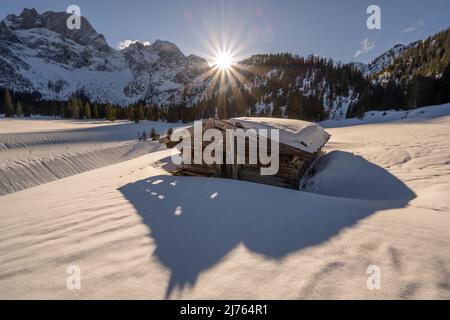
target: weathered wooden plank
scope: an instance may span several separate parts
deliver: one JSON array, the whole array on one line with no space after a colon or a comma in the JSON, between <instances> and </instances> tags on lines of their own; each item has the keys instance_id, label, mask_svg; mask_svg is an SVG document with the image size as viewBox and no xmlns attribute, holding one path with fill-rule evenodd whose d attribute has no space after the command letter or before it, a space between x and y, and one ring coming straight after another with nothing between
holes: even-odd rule
<instances>
[{"instance_id":1,"label":"weathered wooden plank","mask_svg":"<svg viewBox=\"0 0 450 320\"><path fill-rule=\"evenodd\" d=\"M254 164L249 164L249 157L250 143L256 143L257 151L259 151L258 137L255 142L246 137L244 145L238 146L236 137L234 143L235 159L234 163L236 163L236 152L241 152L245 154L245 164L241 165L235 164L230 165L224 164L212 164L214 165L199 164L183 165L181 170L182 174L215 177L231 178L289 188L298 188L299 181L301 177L319 153L311 154L304 151L282 143L279 144L279 170L277 174L273 176L261 176L261 167L269 167L260 163ZM226 139L225 130L230 129L237 129L238 127L232 124L222 120L216 120L211 118L203 122L203 130L214 128L219 129L222 133L224 151L223 160L226 161ZM186 130L191 134L191 142L192 148L189 150L184 150L184 152L190 152L193 160L193 153L195 144L192 126ZM211 142L197 141L197 145L203 154L204 150ZM270 156L270 143L267 148L267 151ZM166 140L161 139L165 143L171 143Z\"/></svg>"}]
</instances>

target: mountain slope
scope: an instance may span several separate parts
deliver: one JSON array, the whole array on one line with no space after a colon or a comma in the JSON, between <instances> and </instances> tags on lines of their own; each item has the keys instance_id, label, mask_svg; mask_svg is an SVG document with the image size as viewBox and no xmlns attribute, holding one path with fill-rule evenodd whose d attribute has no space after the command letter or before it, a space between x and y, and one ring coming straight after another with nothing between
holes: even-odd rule
<instances>
[{"instance_id":1,"label":"mountain slope","mask_svg":"<svg viewBox=\"0 0 450 320\"><path fill-rule=\"evenodd\" d=\"M163 101L167 93L179 88L199 74L208 66L206 60L193 56L185 57L176 46L168 42L158 40L150 46L135 44L121 51L109 47L103 35L97 33L86 19L82 17L81 30L69 30L66 26L66 20L69 15L61 12L46 12L40 15L33 9L24 9L20 16L8 15L0 24L0 70L2 75L0 79L0 87L8 88L19 92L39 92L43 99L66 100L76 92L82 92L93 101L114 103L124 105L143 99L152 98Z\"/></svg>"},{"instance_id":2,"label":"mountain slope","mask_svg":"<svg viewBox=\"0 0 450 320\"><path fill-rule=\"evenodd\" d=\"M450 28L447 29L423 40L412 43L407 46L399 45L377 58L366 67L366 75L370 81L361 93L358 101L349 108L348 116L361 116L369 110L412 109L429 105L436 105L450 102ZM360 70L361 66L354 66Z\"/></svg>"},{"instance_id":3,"label":"mountain slope","mask_svg":"<svg viewBox=\"0 0 450 320\"><path fill-rule=\"evenodd\" d=\"M377 57L368 64L356 63L351 63L355 68L360 71L366 76L377 81L386 83L392 80L398 82L410 80L417 76L432 77L441 77L450 62L450 28L446 29L421 41L413 42L407 45L398 44L389 50Z\"/></svg>"},{"instance_id":4,"label":"mountain slope","mask_svg":"<svg viewBox=\"0 0 450 320\"><path fill-rule=\"evenodd\" d=\"M365 81L361 73L355 70L349 65L335 64L332 60L314 56L309 56L305 58L289 54L266 54L253 56L239 63L231 73L223 79L214 81L214 74L190 84L185 91L186 96L181 99L189 101L194 105L196 116L202 117L217 116L222 118L243 115L289 117L310 120L322 120L329 117L335 119L345 118L348 107L353 101L357 101L360 87ZM221 71L216 71L216 77L221 79ZM212 105L217 106L216 110L207 109Z\"/></svg>"},{"instance_id":5,"label":"mountain slope","mask_svg":"<svg viewBox=\"0 0 450 320\"><path fill-rule=\"evenodd\" d=\"M450 28L445 30L423 40L410 45L390 64L385 67L379 74L385 78L389 79L395 79L396 81L405 82L414 78L415 77L423 77L438 78L442 77L444 71L450 62Z\"/></svg>"},{"instance_id":6,"label":"mountain slope","mask_svg":"<svg viewBox=\"0 0 450 320\"><path fill-rule=\"evenodd\" d=\"M397 44L392 48L374 59L368 64L360 63L351 63L355 68L363 73L366 77L371 77L380 73L388 67L392 65L398 57L402 55L405 51L412 47L415 47L419 42L415 42L408 45Z\"/></svg>"}]
</instances>

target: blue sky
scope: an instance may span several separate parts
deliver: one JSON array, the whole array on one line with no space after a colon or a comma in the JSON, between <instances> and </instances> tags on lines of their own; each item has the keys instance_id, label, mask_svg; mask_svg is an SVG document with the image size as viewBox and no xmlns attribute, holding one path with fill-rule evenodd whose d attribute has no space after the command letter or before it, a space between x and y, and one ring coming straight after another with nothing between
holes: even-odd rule
<instances>
[{"instance_id":1,"label":"blue sky","mask_svg":"<svg viewBox=\"0 0 450 320\"><path fill-rule=\"evenodd\" d=\"M40 13L47 10L65 11L68 5L76 4L80 6L82 15L86 17L98 32L104 34L109 44L117 48L120 42L126 40L154 41L159 38L173 42L186 54L195 53L211 59L214 55L213 48L221 47L232 52L238 58L244 57L257 53L289 52L304 55L312 53L347 62L352 61L368 62L381 53L398 43L407 43L426 37L450 26L450 0L444 0L312 0L130 0L126 1L116 0L68 0L26 0L8 1L2 0L0 14L2 19L9 13L19 14L24 7L37 9ZM366 10L371 3L380 6L382 17L382 30L369 30L366 26L367 17Z\"/></svg>"}]
</instances>

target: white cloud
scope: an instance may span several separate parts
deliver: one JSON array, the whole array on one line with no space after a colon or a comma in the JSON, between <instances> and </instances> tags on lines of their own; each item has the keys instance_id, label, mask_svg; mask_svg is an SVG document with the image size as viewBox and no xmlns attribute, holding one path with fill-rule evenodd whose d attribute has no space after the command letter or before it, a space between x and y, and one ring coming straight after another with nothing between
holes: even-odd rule
<instances>
[{"instance_id":1,"label":"white cloud","mask_svg":"<svg viewBox=\"0 0 450 320\"><path fill-rule=\"evenodd\" d=\"M360 50L359 48L354 56L355 58L370 51L375 48L375 42L369 42L371 41L367 38L360 43Z\"/></svg>"},{"instance_id":2,"label":"white cloud","mask_svg":"<svg viewBox=\"0 0 450 320\"><path fill-rule=\"evenodd\" d=\"M425 21L421 20L419 20L404 30L405 33L413 32L415 31L422 32L425 26Z\"/></svg>"},{"instance_id":3,"label":"white cloud","mask_svg":"<svg viewBox=\"0 0 450 320\"><path fill-rule=\"evenodd\" d=\"M138 42L143 44L147 46L151 45L149 41L131 40L122 40L124 41L120 41L118 44L119 49L124 49L130 46L130 45Z\"/></svg>"}]
</instances>

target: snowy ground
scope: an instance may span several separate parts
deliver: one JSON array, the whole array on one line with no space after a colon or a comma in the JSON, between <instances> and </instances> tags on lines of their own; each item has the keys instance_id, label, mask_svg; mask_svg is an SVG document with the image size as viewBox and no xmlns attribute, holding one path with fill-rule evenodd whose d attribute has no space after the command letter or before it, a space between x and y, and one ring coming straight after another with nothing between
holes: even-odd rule
<instances>
[{"instance_id":1,"label":"snowy ground","mask_svg":"<svg viewBox=\"0 0 450 320\"><path fill-rule=\"evenodd\" d=\"M445 116L450 114L450 104L445 104L429 107L424 107L411 110L399 110L377 111L371 111L367 112L359 119L355 118L336 120L326 120L318 124L325 128L332 128L350 126L365 124L383 123L397 121L404 122L420 120L434 119L440 117Z\"/></svg>"},{"instance_id":2,"label":"snowy ground","mask_svg":"<svg viewBox=\"0 0 450 320\"><path fill-rule=\"evenodd\" d=\"M69 121L42 119L4 119L0 120L0 195L20 190L97 168L135 158L159 149L159 144L152 142L138 142L137 135L144 131L148 134L151 128L155 128L158 132L163 133L174 124L144 121L138 124L127 122L112 123L93 121Z\"/></svg>"},{"instance_id":3,"label":"snowy ground","mask_svg":"<svg viewBox=\"0 0 450 320\"><path fill-rule=\"evenodd\" d=\"M172 151L165 150L0 197L0 298L163 298L304 299L331 299L366 298L373 299L450 298L450 152L450 109L449 105L427 109L431 113L441 108L438 115L398 121L326 129L333 136L327 146L328 153L318 161L302 192L228 180L168 176L161 166ZM66 289L67 269L71 264L81 267L81 291ZM381 290L368 290L366 269L372 265L379 266L381 273Z\"/></svg>"}]
</instances>

